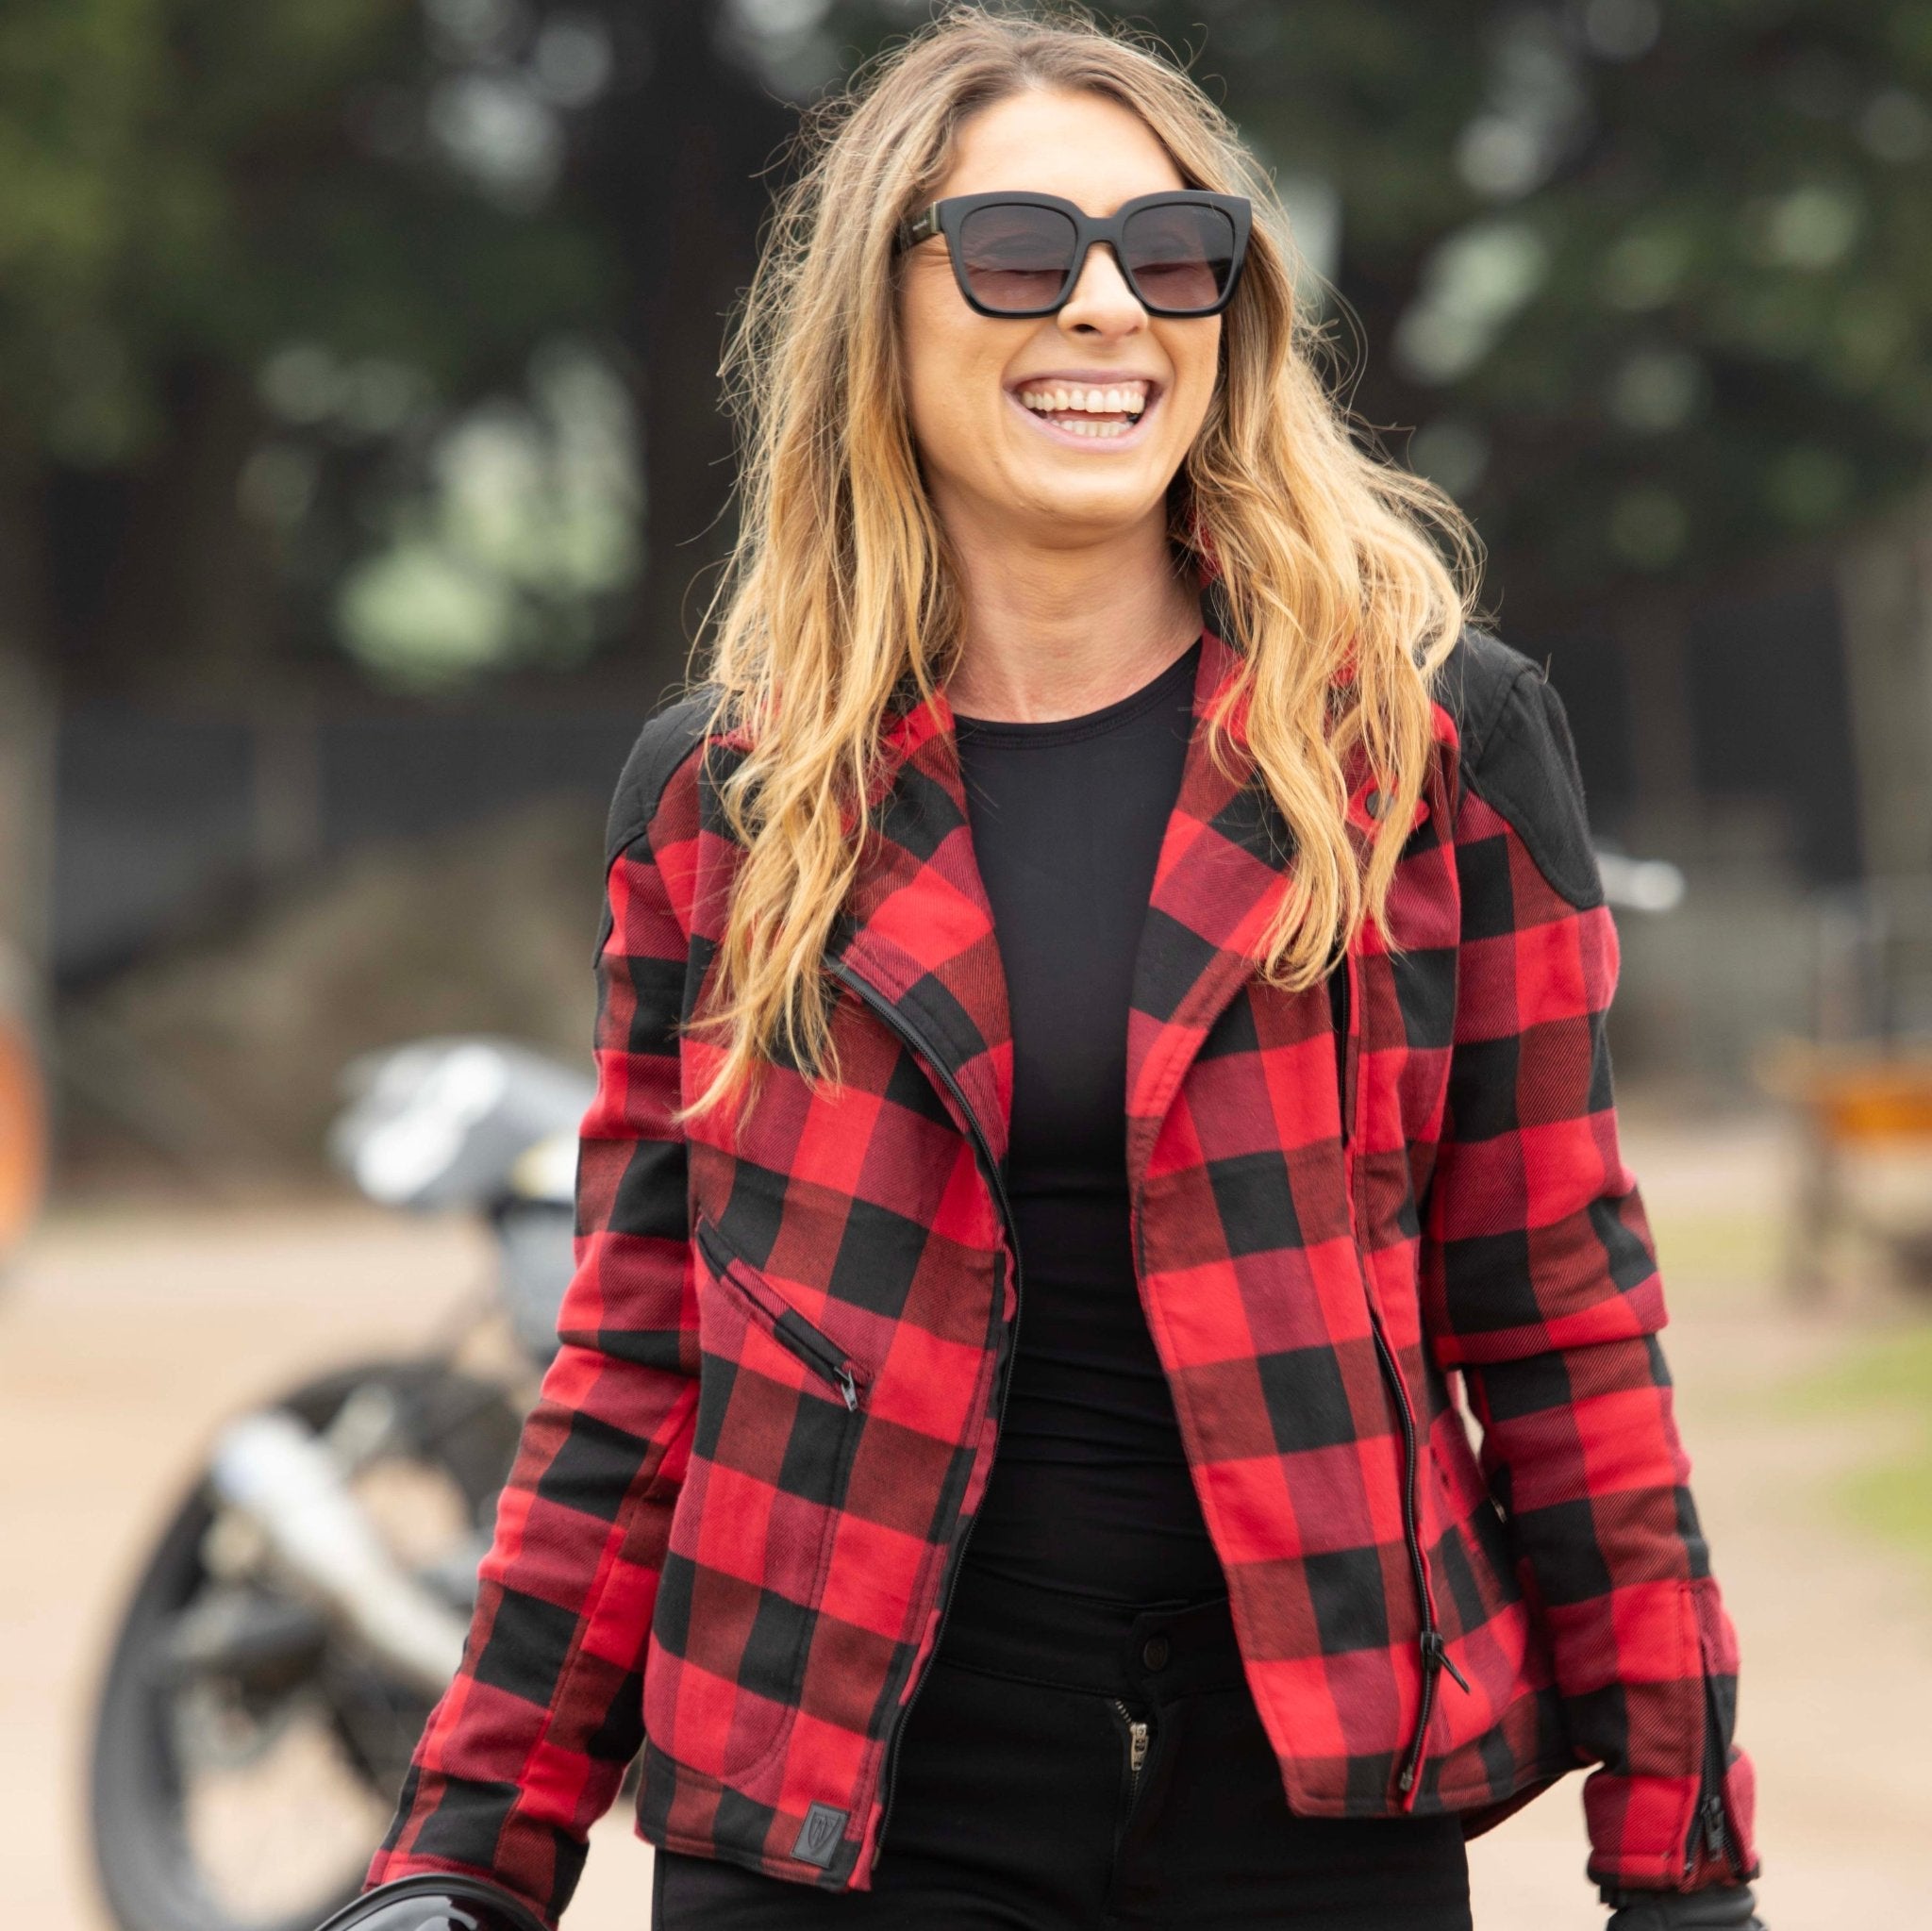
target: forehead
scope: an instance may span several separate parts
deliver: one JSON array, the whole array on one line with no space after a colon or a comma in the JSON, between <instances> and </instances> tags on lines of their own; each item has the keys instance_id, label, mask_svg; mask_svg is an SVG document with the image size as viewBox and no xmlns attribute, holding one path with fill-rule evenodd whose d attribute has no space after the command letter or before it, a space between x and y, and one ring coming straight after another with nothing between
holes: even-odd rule
<instances>
[{"instance_id":1,"label":"forehead","mask_svg":"<svg viewBox=\"0 0 1932 1931\"><path fill-rule=\"evenodd\" d=\"M1094 216L1111 213L1121 203L1141 194L1187 186L1160 141L1136 113L1113 100L1096 94L1028 91L977 110L960 127L951 168L939 191L941 197L1000 190L1027 190L1062 195Z\"/></svg>"}]
</instances>

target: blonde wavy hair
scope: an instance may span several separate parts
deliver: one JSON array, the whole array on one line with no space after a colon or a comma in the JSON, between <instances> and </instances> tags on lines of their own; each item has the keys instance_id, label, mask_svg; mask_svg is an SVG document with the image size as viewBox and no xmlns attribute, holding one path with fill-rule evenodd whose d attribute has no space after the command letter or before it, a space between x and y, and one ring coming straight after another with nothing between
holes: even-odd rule
<instances>
[{"instance_id":1,"label":"blonde wavy hair","mask_svg":"<svg viewBox=\"0 0 1932 1931\"><path fill-rule=\"evenodd\" d=\"M1442 491L1359 445L1323 373L1328 341L1295 294L1298 265L1282 205L1228 118L1148 39L1102 25L1079 6L1016 11L965 4L888 48L801 122L802 165L779 203L724 358L726 400L740 425L740 531L704 620L715 627L708 675L719 690L708 727L749 747L720 789L722 807L743 848L706 1008L690 1025L721 1042L713 1077L681 1118L757 1088L763 1065L780 1051L809 1074L836 1074L822 957L857 871L891 704L908 685L924 701L948 679L963 638L962 587L921 478L904 401L895 310L895 229L948 175L959 127L975 111L1024 90L1096 93L1128 108L1161 140L1187 186L1248 195L1256 216L1242 279L1224 320L1221 377L1203 427L1168 492L1174 565L1218 572L1240 672L1210 724L1209 753L1227 771L1226 714L1244 699L1247 747L1295 841L1291 890L1259 948L1258 972L1289 990L1319 981L1366 917L1382 924L1394 868L1431 756L1430 678L1473 610L1480 551L1467 523ZM1388 801L1364 858L1348 832L1344 760L1364 753Z\"/></svg>"}]
</instances>

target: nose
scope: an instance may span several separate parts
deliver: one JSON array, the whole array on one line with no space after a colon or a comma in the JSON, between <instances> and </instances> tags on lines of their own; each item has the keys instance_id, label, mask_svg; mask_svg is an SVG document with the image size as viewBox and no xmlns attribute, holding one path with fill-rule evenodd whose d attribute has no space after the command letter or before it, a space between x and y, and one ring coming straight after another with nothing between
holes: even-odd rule
<instances>
[{"instance_id":1,"label":"nose","mask_svg":"<svg viewBox=\"0 0 1932 1931\"><path fill-rule=\"evenodd\" d=\"M1090 248L1073 293L1057 317L1061 330L1071 335L1112 337L1129 335L1146 325L1147 314L1124 278L1111 248L1102 241Z\"/></svg>"}]
</instances>

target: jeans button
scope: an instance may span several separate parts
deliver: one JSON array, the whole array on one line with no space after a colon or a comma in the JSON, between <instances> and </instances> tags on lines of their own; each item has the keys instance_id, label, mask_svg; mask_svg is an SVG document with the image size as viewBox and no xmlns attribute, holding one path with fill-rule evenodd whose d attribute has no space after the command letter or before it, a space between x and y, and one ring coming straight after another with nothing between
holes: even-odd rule
<instances>
[{"instance_id":1,"label":"jeans button","mask_svg":"<svg viewBox=\"0 0 1932 1931\"><path fill-rule=\"evenodd\" d=\"M1168 1638L1163 1635L1155 1635L1147 1640L1143 1647L1142 1659L1144 1665L1150 1672L1158 1672L1165 1668L1170 1658L1170 1645Z\"/></svg>"}]
</instances>

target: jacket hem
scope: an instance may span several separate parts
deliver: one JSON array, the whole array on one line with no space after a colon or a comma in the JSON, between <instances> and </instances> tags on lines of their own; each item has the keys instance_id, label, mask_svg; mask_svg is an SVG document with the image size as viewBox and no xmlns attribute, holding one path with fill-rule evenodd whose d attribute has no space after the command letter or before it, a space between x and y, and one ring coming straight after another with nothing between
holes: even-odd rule
<instances>
[{"instance_id":1,"label":"jacket hem","mask_svg":"<svg viewBox=\"0 0 1932 1931\"><path fill-rule=\"evenodd\" d=\"M814 1889L857 1889L845 1883L826 1883L829 1873L801 1861L775 1859L759 1851L726 1840L667 1831L659 1837L639 1821L634 1823L633 1835L655 1850L667 1850L679 1854L698 1856L743 1868L763 1875Z\"/></svg>"},{"instance_id":2,"label":"jacket hem","mask_svg":"<svg viewBox=\"0 0 1932 1931\"><path fill-rule=\"evenodd\" d=\"M1358 1800L1307 1800L1290 1806L1292 1814L1305 1817L1374 1819L1407 1815L1457 1815L1464 1820L1465 1838L1480 1835L1547 1791L1567 1775L1586 1767L1566 1756L1530 1761L1508 1788L1499 1793L1492 1784L1465 1784L1432 1791L1408 1812L1399 1812L1391 1803L1365 1804ZM801 1861L774 1856L759 1848L727 1839L659 1828L646 1823L640 1811L634 1821L634 1836L654 1848L707 1857L813 1889L856 1891L863 1888L850 1881L858 1873L857 1857L841 1876ZM653 1753L675 1782L711 1793L728 1792L733 1787L682 1763L653 1745Z\"/></svg>"}]
</instances>

